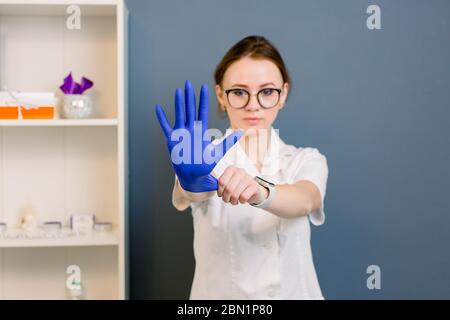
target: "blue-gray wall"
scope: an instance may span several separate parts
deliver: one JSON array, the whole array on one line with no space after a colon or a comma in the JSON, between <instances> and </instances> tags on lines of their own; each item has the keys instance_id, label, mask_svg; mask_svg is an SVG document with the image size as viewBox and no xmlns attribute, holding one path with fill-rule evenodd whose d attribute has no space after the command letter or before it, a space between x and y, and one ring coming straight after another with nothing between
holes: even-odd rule
<instances>
[{"instance_id":1,"label":"blue-gray wall","mask_svg":"<svg viewBox=\"0 0 450 320\"><path fill-rule=\"evenodd\" d=\"M273 41L282 53L293 78L293 86L288 105L280 114L276 124L283 139L290 144L317 147L328 158L329 176L325 207L328 221L321 227L312 229L312 243L315 263L324 296L332 299L363 298L450 298L450 207L449 203L450 177L450 1L363 0L295 0L271 1L249 0L220 1L204 0L127 0L130 16L129 46L130 86L130 179L131 298L153 299L188 298L194 269L192 246L193 230L190 212L179 213L170 205L173 176L162 135L154 114L154 104L161 103L173 118L173 93L176 86L182 86L185 79L191 79L197 88L204 82L213 87L212 73L216 64L230 46L246 35L261 34ZM369 31L366 27L366 8L371 4L380 5L382 30ZM381 267L382 290L368 290L366 268L373 263ZM215 111L216 105L211 103L211 126L223 129L227 124Z\"/></svg>"}]
</instances>

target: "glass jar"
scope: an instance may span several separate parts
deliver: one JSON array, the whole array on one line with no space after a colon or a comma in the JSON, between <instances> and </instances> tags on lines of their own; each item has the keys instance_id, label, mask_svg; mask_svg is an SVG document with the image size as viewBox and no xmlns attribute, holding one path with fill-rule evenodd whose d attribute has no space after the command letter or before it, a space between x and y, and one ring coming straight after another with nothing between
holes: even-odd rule
<instances>
[{"instance_id":1,"label":"glass jar","mask_svg":"<svg viewBox=\"0 0 450 320\"><path fill-rule=\"evenodd\" d=\"M64 97L64 101L63 106L64 116L67 118L90 118L93 113L93 106L92 99L89 95L75 94L65 94Z\"/></svg>"}]
</instances>

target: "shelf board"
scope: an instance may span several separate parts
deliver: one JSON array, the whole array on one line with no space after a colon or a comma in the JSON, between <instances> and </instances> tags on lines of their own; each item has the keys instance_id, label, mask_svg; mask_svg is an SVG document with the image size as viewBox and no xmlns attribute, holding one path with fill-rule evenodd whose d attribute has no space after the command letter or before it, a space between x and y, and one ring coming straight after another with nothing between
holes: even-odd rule
<instances>
[{"instance_id":1,"label":"shelf board","mask_svg":"<svg viewBox=\"0 0 450 320\"><path fill-rule=\"evenodd\" d=\"M0 0L0 15L30 15L37 16L35 15L52 16L68 16L66 10L69 5L79 5L81 8L81 13L86 16L115 16L117 1L115 0L42 0L38 2L35 0Z\"/></svg>"},{"instance_id":2,"label":"shelf board","mask_svg":"<svg viewBox=\"0 0 450 320\"><path fill-rule=\"evenodd\" d=\"M54 126L58 127L71 126L117 126L119 120L115 119L64 119L42 120L37 120L0 120L0 127L27 127L38 126L49 127Z\"/></svg>"},{"instance_id":3,"label":"shelf board","mask_svg":"<svg viewBox=\"0 0 450 320\"><path fill-rule=\"evenodd\" d=\"M0 248L38 247L66 247L89 246L116 246L119 244L118 231L114 230L110 232L91 231L78 235L73 234L70 228L63 228L63 230L59 232L59 236L55 233L52 237L49 232L45 233L41 228L31 233L17 228L9 228L5 235L0 234Z\"/></svg>"}]
</instances>

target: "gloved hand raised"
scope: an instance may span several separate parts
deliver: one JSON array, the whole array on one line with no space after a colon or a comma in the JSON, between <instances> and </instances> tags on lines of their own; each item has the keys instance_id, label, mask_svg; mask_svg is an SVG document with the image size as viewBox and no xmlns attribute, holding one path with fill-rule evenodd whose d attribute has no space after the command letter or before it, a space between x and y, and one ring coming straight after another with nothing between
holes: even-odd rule
<instances>
[{"instance_id":1,"label":"gloved hand raised","mask_svg":"<svg viewBox=\"0 0 450 320\"><path fill-rule=\"evenodd\" d=\"M195 93L191 83L187 80L185 84L184 109L183 106L182 91L178 88L175 92L175 126L171 128L164 111L160 105L156 105L155 110L161 127L166 138L166 142L171 158L172 165L183 189L192 192L204 192L213 191L218 189L218 181L211 173L218 162L243 134L243 131L237 131L230 134L220 143L216 145L208 141L204 141L204 134L208 129L208 89L205 84L201 86L198 114L196 119L196 110Z\"/></svg>"}]
</instances>

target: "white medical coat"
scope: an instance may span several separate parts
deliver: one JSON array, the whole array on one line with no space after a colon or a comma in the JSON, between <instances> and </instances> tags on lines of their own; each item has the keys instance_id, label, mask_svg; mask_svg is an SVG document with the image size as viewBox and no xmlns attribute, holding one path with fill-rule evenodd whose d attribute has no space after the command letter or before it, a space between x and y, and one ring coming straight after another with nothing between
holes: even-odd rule
<instances>
[{"instance_id":1,"label":"white medical coat","mask_svg":"<svg viewBox=\"0 0 450 320\"><path fill-rule=\"evenodd\" d=\"M310 244L310 227L308 219L315 225L322 225L325 219L324 202L328 172L327 159L315 148L298 148L284 143L272 127L270 147L265 156L261 172L254 166L239 143L235 144L212 171L219 178L227 166L232 165L245 169L248 174L261 177L276 184L290 184L300 180L307 180L313 182L321 193L322 207L306 216L288 219L278 217L264 210L245 204L232 205L224 202L216 195L207 200L191 203L194 231L194 252L196 264L190 299L323 299L314 267Z\"/></svg>"}]
</instances>

